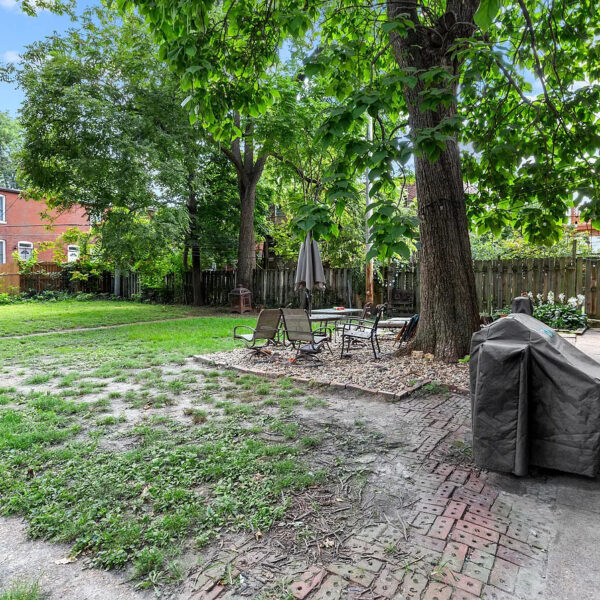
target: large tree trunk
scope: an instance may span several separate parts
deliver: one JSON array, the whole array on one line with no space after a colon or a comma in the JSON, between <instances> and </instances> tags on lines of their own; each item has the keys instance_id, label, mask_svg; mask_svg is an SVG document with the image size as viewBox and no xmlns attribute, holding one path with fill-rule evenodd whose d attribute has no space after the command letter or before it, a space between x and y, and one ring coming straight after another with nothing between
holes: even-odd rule
<instances>
[{"instance_id":1,"label":"large tree trunk","mask_svg":"<svg viewBox=\"0 0 600 600\"><path fill-rule=\"evenodd\" d=\"M419 325L414 346L447 361L454 361L469 353L471 334L479 328L479 317L469 237L459 148L456 139L450 139L435 162L422 153L415 156L415 169L420 230L420 249L419 253L421 305ZM427 89L421 78L414 88L404 87L412 139L416 140L419 133L449 122L457 114L456 103L457 83L460 64L454 57L456 39L470 36L473 30L473 17L480 0L447 0L446 11L434 25L421 26L415 0L388 0L388 13L391 18L407 13L416 26L414 31L404 38L392 32L391 41L396 61L401 68L415 68L420 72L441 67L454 76L454 80L437 83L438 87L444 86L455 100L448 108L438 104L435 110L422 110L421 102Z\"/></svg>"},{"instance_id":2,"label":"large tree trunk","mask_svg":"<svg viewBox=\"0 0 600 600\"><path fill-rule=\"evenodd\" d=\"M237 284L252 290L252 275L256 265L256 252L254 222L254 217L256 194L256 182L250 181L249 183L240 185L240 192L241 214L238 247L237 278Z\"/></svg>"},{"instance_id":3,"label":"large tree trunk","mask_svg":"<svg viewBox=\"0 0 600 600\"><path fill-rule=\"evenodd\" d=\"M202 284L202 276L200 256L199 237L199 226L198 217L197 196L195 191L190 191L188 198L187 207L190 224L190 235L189 246L191 250L192 276L192 283L193 305L198 306L203 305Z\"/></svg>"},{"instance_id":4,"label":"large tree trunk","mask_svg":"<svg viewBox=\"0 0 600 600\"><path fill-rule=\"evenodd\" d=\"M479 328L479 317L467 222L458 146L455 142L448 142L439 159L433 163L422 157L415 158L420 239L419 263L420 267L420 317L415 346L426 352L430 352L442 360L455 361L469 353L471 334Z\"/></svg>"}]
</instances>

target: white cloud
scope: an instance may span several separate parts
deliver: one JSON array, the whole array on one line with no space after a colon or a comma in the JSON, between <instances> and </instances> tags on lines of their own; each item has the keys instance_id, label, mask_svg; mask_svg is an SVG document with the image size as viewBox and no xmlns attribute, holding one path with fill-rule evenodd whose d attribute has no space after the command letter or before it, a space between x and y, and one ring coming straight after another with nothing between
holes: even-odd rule
<instances>
[{"instance_id":1,"label":"white cloud","mask_svg":"<svg viewBox=\"0 0 600 600\"><path fill-rule=\"evenodd\" d=\"M9 10L13 9L17 7L17 1L15 0L0 0L0 7Z\"/></svg>"},{"instance_id":2,"label":"white cloud","mask_svg":"<svg viewBox=\"0 0 600 600\"><path fill-rule=\"evenodd\" d=\"M21 58L19 53L17 51L11 50L7 50L2 54L2 58L4 62L9 63L15 63L19 62Z\"/></svg>"}]
</instances>

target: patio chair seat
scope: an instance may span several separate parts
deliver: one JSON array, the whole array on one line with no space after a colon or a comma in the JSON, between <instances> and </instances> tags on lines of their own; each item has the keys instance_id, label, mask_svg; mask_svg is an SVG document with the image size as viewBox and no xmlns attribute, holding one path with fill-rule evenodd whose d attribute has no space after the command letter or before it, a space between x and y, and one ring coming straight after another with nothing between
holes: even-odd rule
<instances>
[{"instance_id":1,"label":"patio chair seat","mask_svg":"<svg viewBox=\"0 0 600 600\"><path fill-rule=\"evenodd\" d=\"M367 340L371 338L372 334L371 330L358 329L357 327L351 327L347 330L346 330L344 334L346 337L351 336L352 338L363 339Z\"/></svg>"},{"instance_id":2,"label":"patio chair seat","mask_svg":"<svg viewBox=\"0 0 600 600\"><path fill-rule=\"evenodd\" d=\"M252 334L237 334L237 337L243 340L245 340L249 342L252 342L254 338L254 335Z\"/></svg>"}]
</instances>

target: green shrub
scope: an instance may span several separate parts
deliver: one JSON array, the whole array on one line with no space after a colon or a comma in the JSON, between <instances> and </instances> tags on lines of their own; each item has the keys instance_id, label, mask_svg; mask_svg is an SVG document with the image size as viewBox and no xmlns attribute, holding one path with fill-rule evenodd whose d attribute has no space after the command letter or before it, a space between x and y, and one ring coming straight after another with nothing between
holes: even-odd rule
<instances>
[{"instance_id":1,"label":"green shrub","mask_svg":"<svg viewBox=\"0 0 600 600\"><path fill-rule=\"evenodd\" d=\"M583 313L580 309L568 304L554 303L556 304L542 304L534 308L534 317L555 329L574 330L587 326L587 315Z\"/></svg>"}]
</instances>

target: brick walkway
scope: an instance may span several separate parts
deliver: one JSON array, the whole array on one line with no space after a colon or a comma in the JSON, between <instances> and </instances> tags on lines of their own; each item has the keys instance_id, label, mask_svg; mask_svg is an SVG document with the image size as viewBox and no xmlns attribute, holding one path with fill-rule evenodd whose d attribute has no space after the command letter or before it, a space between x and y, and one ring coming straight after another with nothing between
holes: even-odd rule
<instances>
[{"instance_id":1,"label":"brick walkway","mask_svg":"<svg viewBox=\"0 0 600 600\"><path fill-rule=\"evenodd\" d=\"M415 395L389 406L387 430L381 442L382 454L357 456L355 465L370 464L371 473L358 501L358 514L369 515L369 519L348 520L344 529L320 543L316 559L308 560L280 543L275 545L277 532L270 532L259 540L247 536L224 543L227 549L213 557L210 568L200 572L182 597L197 600L247 598L285 598L289 592L298 600L356 600L360 599L417 600L501 600L542 598L548 547L555 533L549 508L535 499L504 493L488 483L487 475L469 466L469 400L465 395ZM348 499L337 498L343 511ZM269 595L271 589L280 589L281 595ZM335 547L335 553L329 551L328 544Z\"/></svg>"}]
</instances>

